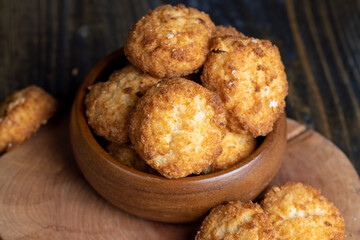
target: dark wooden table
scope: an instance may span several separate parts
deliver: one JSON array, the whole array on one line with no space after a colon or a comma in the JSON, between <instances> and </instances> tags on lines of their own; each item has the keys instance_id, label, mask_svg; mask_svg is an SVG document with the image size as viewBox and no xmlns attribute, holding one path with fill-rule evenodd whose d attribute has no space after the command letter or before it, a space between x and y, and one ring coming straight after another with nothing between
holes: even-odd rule
<instances>
[{"instance_id":1,"label":"dark wooden table","mask_svg":"<svg viewBox=\"0 0 360 240\"><path fill-rule=\"evenodd\" d=\"M360 0L302 0L230 1L220 0L204 1L183 1L183 3L209 13L215 24L231 25L247 35L270 40L279 47L285 65L289 83L289 92L286 109L288 117L292 118L319 132L332 141L345 152L356 168L360 173ZM16 90L32 84L38 85L54 95L61 101L64 108L69 108L77 89L87 73L100 59L123 45L130 27L148 10L167 2L174 4L179 1L83 0L40 0L34 1L0 0L0 101Z\"/></svg>"}]
</instances>

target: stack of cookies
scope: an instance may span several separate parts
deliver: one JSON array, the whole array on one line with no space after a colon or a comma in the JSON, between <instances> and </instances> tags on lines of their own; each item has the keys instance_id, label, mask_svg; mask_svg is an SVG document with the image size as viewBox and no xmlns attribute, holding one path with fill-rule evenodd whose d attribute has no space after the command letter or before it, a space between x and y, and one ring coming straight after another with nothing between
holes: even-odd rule
<instances>
[{"instance_id":1,"label":"stack of cookies","mask_svg":"<svg viewBox=\"0 0 360 240\"><path fill-rule=\"evenodd\" d=\"M288 88L286 76L278 48L269 41L248 37L231 27L215 26L207 14L183 5L172 6L164 5L150 11L136 23L129 33L124 49L129 65L114 72L106 82L98 82L91 86L85 100L88 122L95 134L104 138L109 142L108 150L110 154L124 164L141 171L158 173L167 178L179 178L194 174L205 174L229 168L251 154L257 146L257 137L266 135L272 131L273 124L284 110Z\"/></svg>"}]
</instances>

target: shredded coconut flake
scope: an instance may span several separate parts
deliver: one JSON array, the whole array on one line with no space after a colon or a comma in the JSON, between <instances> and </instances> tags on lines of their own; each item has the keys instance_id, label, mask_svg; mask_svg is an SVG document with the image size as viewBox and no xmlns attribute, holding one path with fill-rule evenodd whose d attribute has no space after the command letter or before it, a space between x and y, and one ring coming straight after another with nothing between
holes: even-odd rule
<instances>
[{"instance_id":1,"label":"shredded coconut flake","mask_svg":"<svg viewBox=\"0 0 360 240\"><path fill-rule=\"evenodd\" d=\"M262 99L263 98L269 94L270 92L270 87L268 86L266 86L262 89L261 94Z\"/></svg>"},{"instance_id":2,"label":"shredded coconut flake","mask_svg":"<svg viewBox=\"0 0 360 240\"><path fill-rule=\"evenodd\" d=\"M168 39L170 39L174 37L174 34L167 34L166 37Z\"/></svg>"},{"instance_id":3,"label":"shredded coconut flake","mask_svg":"<svg viewBox=\"0 0 360 240\"><path fill-rule=\"evenodd\" d=\"M271 101L269 105L270 108L276 108L278 104L278 103L275 99Z\"/></svg>"}]
</instances>

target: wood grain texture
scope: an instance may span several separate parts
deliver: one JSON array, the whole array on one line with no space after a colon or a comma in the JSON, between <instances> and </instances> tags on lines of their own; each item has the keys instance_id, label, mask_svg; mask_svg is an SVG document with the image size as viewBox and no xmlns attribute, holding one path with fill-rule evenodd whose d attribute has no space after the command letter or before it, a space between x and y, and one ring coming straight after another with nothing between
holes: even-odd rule
<instances>
[{"instance_id":1,"label":"wood grain texture","mask_svg":"<svg viewBox=\"0 0 360 240\"><path fill-rule=\"evenodd\" d=\"M189 224L166 224L144 220L123 212L107 202L95 192L85 180L77 167L71 151L68 132L69 115L64 113L65 117L57 117L39 131L37 135L28 140L0 158L0 237L5 240L20 239L155 239L193 239L201 222ZM340 210L344 216L346 225L347 239L360 239L360 184L359 177L347 158L337 147L315 132L306 130L306 128L292 120L288 120L288 147L280 170L271 185L284 183L286 181L302 181L322 190L323 195L332 201Z\"/></svg>"},{"instance_id":2,"label":"wood grain texture","mask_svg":"<svg viewBox=\"0 0 360 240\"><path fill-rule=\"evenodd\" d=\"M344 30L348 29L349 25L345 24L340 28L336 29L339 20L337 14L346 10L342 7L338 9L332 9L333 5L336 1L329 2L319 1L303 1L301 5L296 1L286 1L287 12L293 24L291 28L295 39L297 48L303 47L301 51L300 59L308 73L307 79L313 79L317 81L312 81L306 86L312 89L319 89L318 93L312 91L308 92L307 97L311 101L314 96L322 99L322 104L325 112L322 112L318 101L314 101L315 106L310 109L319 113L326 120L317 122L324 126L329 125L329 133L320 127L314 127L328 138L332 140L346 152L353 161L356 167L358 165L359 153L359 137L360 129L357 123L360 121L359 108L359 86L356 77L349 77L352 71L359 71L354 67L346 69L345 65L352 61L351 56L341 57L341 51L346 47L346 43L338 41L339 36L345 35ZM346 9L349 22L354 22L358 13L353 2L354 10ZM345 1L343 5L347 6L353 4L349 1Z\"/></svg>"}]
</instances>

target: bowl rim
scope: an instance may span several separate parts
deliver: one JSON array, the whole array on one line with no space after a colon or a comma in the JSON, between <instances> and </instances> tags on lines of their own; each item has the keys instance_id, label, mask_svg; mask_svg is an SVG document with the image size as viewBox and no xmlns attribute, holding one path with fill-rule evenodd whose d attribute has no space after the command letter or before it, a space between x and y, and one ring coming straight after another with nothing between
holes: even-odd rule
<instances>
[{"instance_id":1,"label":"bowl rim","mask_svg":"<svg viewBox=\"0 0 360 240\"><path fill-rule=\"evenodd\" d=\"M79 123L80 131L84 136L89 145L91 145L96 153L104 158L102 159L106 161L114 168L141 180L148 180L158 182L175 182L198 183L211 180L217 181L220 178L230 175L237 174L238 172L245 171L249 165L254 164L259 160L266 150L268 146L274 144L277 132L281 131L281 123L286 116L285 112L280 114L280 115L274 124L273 129L263 140L259 146L247 157L241 161L226 169L211 173L174 179L169 179L159 175L155 175L137 170L120 163L109 154L98 142L95 138L88 124L85 114L84 98L86 97L88 87L96 81L106 70L110 63L120 58L125 56L122 47L102 59L95 65L87 75L77 92L73 106L77 120ZM285 128L286 126L286 120L285 122Z\"/></svg>"}]
</instances>

